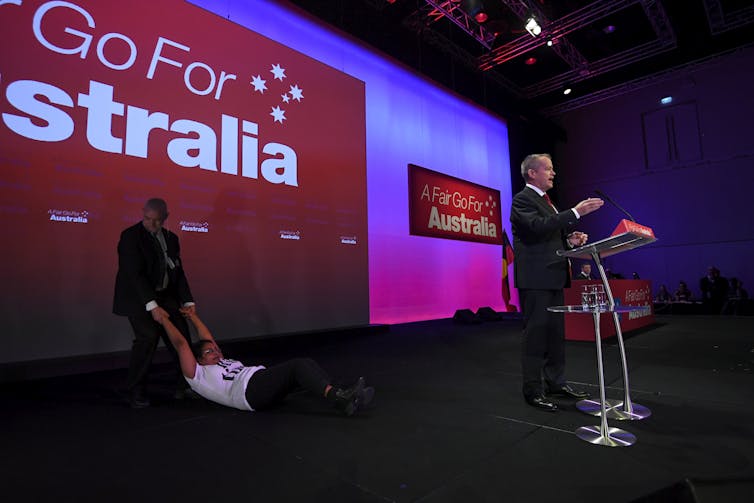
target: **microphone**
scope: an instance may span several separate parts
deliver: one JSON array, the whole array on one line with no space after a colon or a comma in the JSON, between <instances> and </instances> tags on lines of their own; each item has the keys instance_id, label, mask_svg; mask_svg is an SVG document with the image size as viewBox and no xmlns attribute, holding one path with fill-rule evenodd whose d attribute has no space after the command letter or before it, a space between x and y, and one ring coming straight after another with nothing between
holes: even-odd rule
<instances>
[{"instance_id":1,"label":"microphone","mask_svg":"<svg viewBox=\"0 0 754 503\"><path fill-rule=\"evenodd\" d=\"M618 209L630 219L633 223L635 220L630 213L625 210L624 208L619 205L612 199L603 192L595 188L594 192L599 196L611 204Z\"/></svg>"}]
</instances>

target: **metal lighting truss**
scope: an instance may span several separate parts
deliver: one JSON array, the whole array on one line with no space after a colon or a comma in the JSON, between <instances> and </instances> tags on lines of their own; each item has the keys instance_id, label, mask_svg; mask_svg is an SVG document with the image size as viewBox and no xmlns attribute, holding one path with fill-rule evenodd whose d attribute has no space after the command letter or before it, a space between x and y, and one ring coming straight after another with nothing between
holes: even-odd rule
<instances>
[{"instance_id":1,"label":"metal lighting truss","mask_svg":"<svg viewBox=\"0 0 754 503\"><path fill-rule=\"evenodd\" d=\"M416 11L415 13L404 20L406 26L420 34L429 43L437 47L457 61L472 70L477 70L478 68L476 57L453 42L437 31L429 28L424 21L426 12ZM496 83L503 89L518 98L522 98L520 88L514 84L497 72L492 72L485 75L488 79Z\"/></svg>"},{"instance_id":2,"label":"metal lighting truss","mask_svg":"<svg viewBox=\"0 0 754 503\"><path fill-rule=\"evenodd\" d=\"M431 0L424 0L427 4L421 8L414 14L428 19L428 24L436 22L444 17L455 24L475 39L487 49L491 49L495 35L480 24L465 12L460 6L459 2L448 0L443 1Z\"/></svg>"},{"instance_id":3,"label":"metal lighting truss","mask_svg":"<svg viewBox=\"0 0 754 503\"><path fill-rule=\"evenodd\" d=\"M735 11L727 13L724 12L720 0L703 0L704 6L706 11L711 33L716 35L726 31L731 30L750 23L754 20L754 6L745 7Z\"/></svg>"},{"instance_id":4,"label":"metal lighting truss","mask_svg":"<svg viewBox=\"0 0 754 503\"><path fill-rule=\"evenodd\" d=\"M534 14L542 26L542 33L538 36L523 35L479 58L481 70L488 70L532 49L546 44L548 40L557 41L552 47L556 52L573 70L566 72L523 89L522 93L528 98L533 98L561 88L567 83L576 83L641 60L676 47L677 41L667 16L659 1L655 0L599 0L550 23L530 0L501 0L518 16L523 20ZM643 7L657 36L656 40L591 63L586 60L564 37L568 34L608 15L637 3Z\"/></svg>"},{"instance_id":5,"label":"metal lighting truss","mask_svg":"<svg viewBox=\"0 0 754 503\"><path fill-rule=\"evenodd\" d=\"M720 53L711 55L701 59L644 77L639 78L559 104L546 108L541 111L544 116L551 117L558 116L571 111L641 89L690 73L717 61L721 56L743 50L754 48L754 43L748 45Z\"/></svg>"}]
</instances>

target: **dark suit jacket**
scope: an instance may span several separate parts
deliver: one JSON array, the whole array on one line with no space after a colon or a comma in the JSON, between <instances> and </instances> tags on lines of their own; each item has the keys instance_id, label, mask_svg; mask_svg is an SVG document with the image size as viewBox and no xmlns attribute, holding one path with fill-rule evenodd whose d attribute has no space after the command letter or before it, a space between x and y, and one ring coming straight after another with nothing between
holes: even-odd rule
<instances>
[{"instance_id":1,"label":"dark suit jacket","mask_svg":"<svg viewBox=\"0 0 754 503\"><path fill-rule=\"evenodd\" d=\"M144 228L140 222L122 231L118 245L119 267L116 277L113 310L116 315L131 316L145 312L145 305L150 301L156 299L156 287L162 283L160 256L162 252L155 238ZM181 304L194 301L180 261L180 248L178 236L163 228L162 232L167 245L167 253L177 267L168 271L169 282L166 294L172 296Z\"/></svg>"},{"instance_id":2,"label":"dark suit jacket","mask_svg":"<svg viewBox=\"0 0 754 503\"><path fill-rule=\"evenodd\" d=\"M556 255L558 250L568 249L567 234L575 225L578 219L571 209L557 213L545 200L529 187L525 187L522 191L516 194L513 199L510 217L514 239L513 245L515 256L514 264L515 286L522 289L532 289L555 290L570 286L570 277L568 259Z\"/></svg>"}]
</instances>

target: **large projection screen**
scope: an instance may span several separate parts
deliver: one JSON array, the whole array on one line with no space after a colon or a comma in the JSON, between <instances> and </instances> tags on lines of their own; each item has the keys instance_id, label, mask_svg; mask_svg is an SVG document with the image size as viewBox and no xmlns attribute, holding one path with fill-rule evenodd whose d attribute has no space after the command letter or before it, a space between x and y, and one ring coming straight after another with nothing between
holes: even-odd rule
<instances>
[{"instance_id":1,"label":"large projection screen","mask_svg":"<svg viewBox=\"0 0 754 503\"><path fill-rule=\"evenodd\" d=\"M130 347L131 332L126 320L111 314L118 233L139 220L141 207L148 197L165 197L171 207L168 227L180 236L185 267L201 314L221 340L451 317L456 309L490 306L501 311L501 246L410 235L406 165L412 164L499 191L502 224L509 236L510 176L506 122L355 40L324 25L284 1L177 0L120 2L23 0L0 4L0 212L8 230L0 252L0 278L5 286L0 304L6 327L1 363L124 351Z\"/></svg>"},{"instance_id":2,"label":"large projection screen","mask_svg":"<svg viewBox=\"0 0 754 503\"><path fill-rule=\"evenodd\" d=\"M171 213L166 226L180 236L184 264L200 310L204 309L218 334L239 337L369 324L368 291L364 82L190 4L177 0L117 2L27 2L1 5L0 110L0 211L7 225L0 255L1 278L4 288L1 316L5 322L3 362L106 351L128 343L128 334L116 339L111 332L128 327L126 321L111 314L113 283L117 262L116 246L121 230L140 221L142 204L150 197L165 197Z\"/></svg>"}]
</instances>

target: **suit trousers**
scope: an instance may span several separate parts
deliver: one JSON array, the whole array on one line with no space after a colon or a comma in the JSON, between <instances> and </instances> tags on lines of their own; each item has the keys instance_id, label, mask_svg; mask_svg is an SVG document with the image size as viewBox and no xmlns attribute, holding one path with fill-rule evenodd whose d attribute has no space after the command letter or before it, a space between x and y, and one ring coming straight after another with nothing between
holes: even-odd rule
<instances>
[{"instance_id":1,"label":"suit trousers","mask_svg":"<svg viewBox=\"0 0 754 503\"><path fill-rule=\"evenodd\" d=\"M524 326L522 344L522 358L523 394L528 397L544 394L543 381L550 387L558 387L565 384L565 335L564 314L546 311L549 306L563 305L564 299L563 290L519 289L524 317Z\"/></svg>"},{"instance_id":2,"label":"suit trousers","mask_svg":"<svg viewBox=\"0 0 754 503\"><path fill-rule=\"evenodd\" d=\"M181 389L187 386L182 374L177 353L162 326L153 319L151 313L145 310L137 315L129 316L128 319L134 331L134 336L130 358L127 385L128 391L144 391L148 383L148 376L154 354L160 339L162 339L175 363L176 377L176 386ZM191 345L191 339L187 321L179 311L180 305L178 301L171 296L158 294L156 301L161 308L168 312L171 321Z\"/></svg>"}]
</instances>

